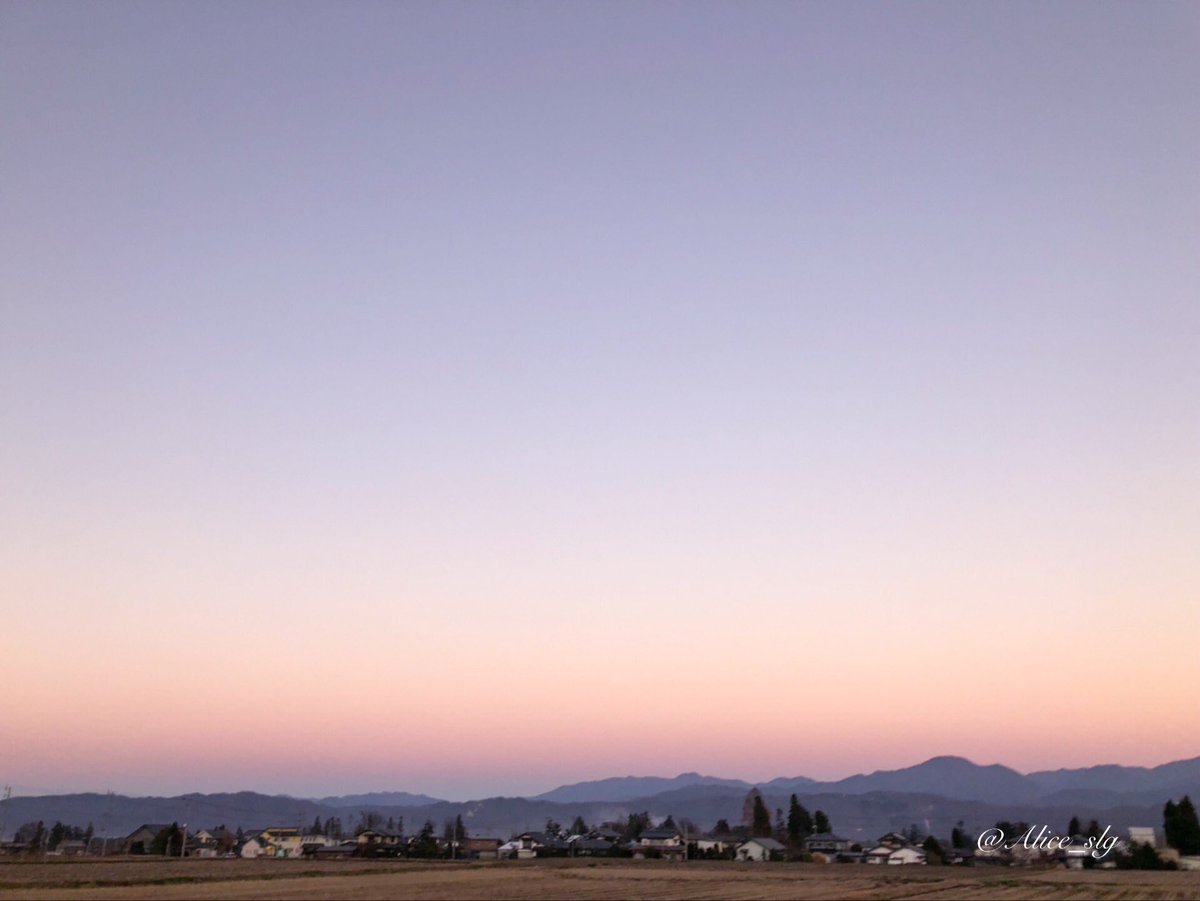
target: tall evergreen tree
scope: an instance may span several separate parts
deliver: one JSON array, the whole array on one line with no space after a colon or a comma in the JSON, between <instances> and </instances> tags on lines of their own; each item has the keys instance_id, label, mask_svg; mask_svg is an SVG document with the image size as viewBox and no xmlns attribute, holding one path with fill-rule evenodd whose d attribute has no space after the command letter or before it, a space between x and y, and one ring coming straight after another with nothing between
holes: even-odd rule
<instances>
[{"instance_id":1,"label":"tall evergreen tree","mask_svg":"<svg viewBox=\"0 0 1200 901\"><path fill-rule=\"evenodd\" d=\"M964 823L960 820L953 829L951 835L952 848L965 848L969 847L969 842L964 830Z\"/></svg>"},{"instance_id":2,"label":"tall evergreen tree","mask_svg":"<svg viewBox=\"0 0 1200 901\"><path fill-rule=\"evenodd\" d=\"M770 813L763 801L761 795L755 795L752 815L751 834L756 837L770 837L772 833L772 827Z\"/></svg>"},{"instance_id":3,"label":"tall evergreen tree","mask_svg":"<svg viewBox=\"0 0 1200 901\"><path fill-rule=\"evenodd\" d=\"M753 826L755 806L762 803L761 796L761 792L756 788L752 788L747 794L743 802L742 815L742 825L752 829Z\"/></svg>"},{"instance_id":4,"label":"tall evergreen tree","mask_svg":"<svg viewBox=\"0 0 1200 901\"><path fill-rule=\"evenodd\" d=\"M1070 821L1067 832L1068 837L1082 834L1082 828L1080 820L1077 816L1073 816Z\"/></svg>"},{"instance_id":5,"label":"tall evergreen tree","mask_svg":"<svg viewBox=\"0 0 1200 901\"><path fill-rule=\"evenodd\" d=\"M318 835L322 835L324 832L324 827L318 814L315 818L311 828L311 834Z\"/></svg>"},{"instance_id":6,"label":"tall evergreen tree","mask_svg":"<svg viewBox=\"0 0 1200 901\"><path fill-rule=\"evenodd\" d=\"M454 831L454 838L456 842L462 842L467 837L467 833L461 815L457 815L455 820Z\"/></svg>"},{"instance_id":7,"label":"tall evergreen tree","mask_svg":"<svg viewBox=\"0 0 1200 901\"><path fill-rule=\"evenodd\" d=\"M1164 827L1167 843L1178 850L1181 855L1187 856L1200 855L1200 821L1190 796L1185 795L1177 805L1169 801L1164 808Z\"/></svg>"},{"instance_id":8,"label":"tall evergreen tree","mask_svg":"<svg viewBox=\"0 0 1200 901\"><path fill-rule=\"evenodd\" d=\"M933 835L925 837L922 847L926 854L926 860L928 865L941 865L945 863L945 853L941 845Z\"/></svg>"},{"instance_id":9,"label":"tall evergreen tree","mask_svg":"<svg viewBox=\"0 0 1200 901\"><path fill-rule=\"evenodd\" d=\"M832 827L828 817L822 810L816 810L814 817L814 826L816 833L828 833L832 832Z\"/></svg>"},{"instance_id":10,"label":"tall evergreen tree","mask_svg":"<svg viewBox=\"0 0 1200 901\"><path fill-rule=\"evenodd\" d=\"M1178 848L1179 834L1178 829L1179 825L1178 808L1172 799L1168 799L1164 806L1163 815L1165 842L1166 840L1167 845L1174 848Z\"/></svg>"},{"instance_id":11,"label":"tall evergreen tree","mask_svg":"<svg viewBox=\"0 0 1200 901\"><path fill-rule=\"evenodd\" d=\"M787 831L788 839L792 844L797 844L814 831L814 823L812 817L807 810L798 800L797 795L791 794L787 822Z\"/></svg>"},{"instance_id":12,"label":"tall evergreen tree","mask_svg":"<svg viewBox=\"0 0 1200 901\"><path fill-rule=\"evenodd\" d=\"M582 835L588 833L588 827L582 816L577 815L574 819L571 826L570 831L573 835Z\"/></svg>"}]
</instances>

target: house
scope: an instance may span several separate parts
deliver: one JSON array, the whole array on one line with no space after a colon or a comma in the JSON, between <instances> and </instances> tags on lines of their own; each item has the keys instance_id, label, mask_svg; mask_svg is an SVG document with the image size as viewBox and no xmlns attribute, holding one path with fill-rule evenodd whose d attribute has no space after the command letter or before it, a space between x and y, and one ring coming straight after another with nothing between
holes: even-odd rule
<instances>
[{"instance_id":1,"label":"house","mask_svg":"<svg viewBox=\"0 0 1200 901\"><path fill-rule=\"evenodd\" d=\"M683 845L682 837L678 829L658 827L644 830L638 838L638 844L642 847L665 848Z\"/></svg>"},{"instance_id":2,"label":"house","mask_svg":"<svg viewBox=\"0 0 1200 901\"><path fill-rule=\"evenodd\" d=\"M1160 847L1160 843L1156 829L1153 827L1146 827L1132 826L1128 828L1128 836L1130 844L1148 844L1154 848Z\"/></svg>"},{"instance_id":3,"label":"house","mask_svg":"<svg viewBox=\"0 0 1200 901\"><path fill-rule=\"evenodd\" d=\"M947 864L958 865L973 866L975 862L975 850L971 848L948 848L946 851L946 856L945 860Z\"/></svg>"},{"instance_id":4,"label":"house","mask_svg":"<svg viewBox=\"0 0 1200 901\"><path fill-rule=\"evenodd\" d=\"M880 845L866 853L865 859L867 864L886 865L926 865L926 853L921 849L910 846L895 848L884 845Z\"/></svg>"},{"instance_id":5,"label":"house","mask_svg":"<svg viewBox=\"0 0 1200 901\"><path fill-rule=\"evenodd\" d=\"M732 836L719 837L708 835L702 835L693 840L698 852L702 854L709 854L722 855L743 843L743 839Z\"/></svg>"},{"instance_id":6,"label":"house","mask_svg":"<svg viewBox=\"0 0 1200 901\"><path fill-rule=\"evenodd\" d=\"M501 840L497 838L463 838L459 844L459 850L465 859L480 860L493 860L498 858L501 845Z\"/></svg>"},{"instance_id":7,"label":"house","mask_svg":"<svg viewBox=\"0 0 1200 901\"><path fill-rule=\"evenodd\" d=\"M848 839L843 838L832 833L826 832L812 835L804 840L805 850L811 854L821 854L830 860L836 859L839 854L850 850L852 842Z\"/></svg>"},{"instance_id":8,"label":"house","mask_svg":"<svg viewBox=\"0 0 1200 901\"><path fill-rule=\"evenodd\" d=\"M263 850L261 856L288 858L297 858L302 856L302 848L308 837L302 835L301 831L298 827L276 826L270 826L260 831L256 838Z\"/></svg>"},{"instance_id":9,"label":"house","mask_svg":"<svg viewBox=\"0 0 1200 901\"><path fill-rule=\"evenodd\" d=\"M630 848L634 859L641 859L663 857L674 860L685 860L687 850L681 835L677 829L669 827L659 827L644 830Z\"/></svg>"},{"instance_id":10,"label":"house","mask_svg":"<svg viewBox=\"0 0 1200 901\"><path fill-rule=\"evenodd\" d=\"M375 858L384 857L398 857L407 854L408 842L401 833L386 830L368 829L357 833L354 840L359 847L359 856Z\"/></svg>"},{"instance_id":11,"label":"house","mask_svg":"<svg viewBox=\"0 0 1200 901\"><path fill-rule=\"evenodd\" d=\"M322 847L314 847L307 855L319 860L345 859L357 856L361 846L356 842L346 842L338 844L327 845Z\"/></svg>"},{"instance_id":12,"label":"house","mask_svg":"<svg viewBox=\"0 0 1200 901\"><path fill-rule=\"evenodd\" d=\"M738 860L763 862L780 857L786 850L784 846L775 839L763 837L756 837L745 841L737 847L736 855Z\"/></svg>"},{"instance_id":13,"label":"house","mask_svg":"<svg viewBox=\"0 0 1200 901\"><path fill-rule=\"evenodd\" d=\"M571 856L609 856L614 844L602 838L580 837L570 843Z\"/></svg>"},{"instance_id":14,"label":"house","mask_svg":"<svg viewBox=\"0 0 1200 901\"><path fill-rule=\"evenodd\" d=\"M133 855L142 855L150 853L151 846L154 840L162 831L170 828L172 824L142 824L124 839L125 853Z\"/></svg>"},{"instance_id":15,"label":"house","mask_svg":"<svg viewBox=\"0 0 1200 901\"><path fill-rule=\"evenodd\" d=\"M404 837L399 833L384 830L366 829L356 834L355 839L359 845L382 845L399 846L404 844Z\"/></svg>"},{"instance_id":16,"label":"house","mask_svg":"<svg viewBox=\"0 0 1200 901\"><path fill-rule=\"evenodd\" d=\"M60 842L56 850L56 854L60 856L66 856L70 857L86 855L87 846L86 842L79 840L67 840Z\"/></svg>"},{"instance_id":17,"label":"house","mask_svg":"<svg viewBox=\"0 0 1200 901\"><path fill-rule=\"evenodd\" d=\"M249 859L261 857L266 854L266 845L257 838L252 837L244 841L238 851L240 857Z\"/></svg>"},{"instance_id":18,"label":"house","mask_svg":"<svg viewBox=\"0 0 1200 901\"><path fill-rule=\"evenodd\" d=\"M215 844L216 840L216 834L205 829L201 829L193 832L189 833L188 838L200 845L206 845Z\"/></svg>"},{"instance_id":19,"label":"house","mask_svg":"<svg viewBox=\"0 0 1200 901\"><path fill-rule=\"evenodd\" d=\"M526 832L515 837L508 845L512 845L511 852L518 859L529 859L537 857L539 853L553 847L556 840L540 832Z\"/></svg>"},{"instance_id":20,"label":"house","mask_svg":"<svg viewBox=\"0 0 1200 901\"><path fill-rule=\"evenodd\" d=\"M892 831L882 836L877 840L876 845L896 849L907 846L911 844L907 836L900 832Z\"/></svg>"}]
</instances>

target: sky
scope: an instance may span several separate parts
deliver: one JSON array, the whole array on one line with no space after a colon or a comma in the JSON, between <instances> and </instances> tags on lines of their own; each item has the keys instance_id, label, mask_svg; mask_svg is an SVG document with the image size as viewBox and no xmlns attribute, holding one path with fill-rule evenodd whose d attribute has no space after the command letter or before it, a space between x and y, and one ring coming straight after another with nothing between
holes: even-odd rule
<instances>
[{"instance_id":1,"label":"sky","mask_svg":"<svg viewBox=\"0 0 1200 901\"><path fill-rule=\"evenodd\" d=\"M250 789L312 796L389 788L465 800L626 773L835 778L952 753L1027 770L1110 763L1152 765L1200 754L1200 403L1200 6L1188 3L38 2L0 4L0 781L21 794L110 789L129 794Z\"/></svg>"}]
</instances>

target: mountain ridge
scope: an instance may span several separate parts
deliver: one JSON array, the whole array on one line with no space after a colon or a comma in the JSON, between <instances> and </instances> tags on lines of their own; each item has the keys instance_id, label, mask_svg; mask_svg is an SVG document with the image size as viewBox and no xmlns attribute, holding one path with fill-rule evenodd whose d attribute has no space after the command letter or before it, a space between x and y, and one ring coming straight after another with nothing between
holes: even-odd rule
<instances>
[{"instance_id":1,"label":"mountain ridge","mask_svg":"<svg viewBox=\"0 0 1200 901\"><path fill-rule=\"evenodd\" d=\"M700 829L709 828L720 818L739 821L746 792L758 787L770 809L785 808L793 791L810 810L824 809L840 832L863 838L919 822L932 830L963 820L969 828L984 829L1000 818L1048 823L1061 830L1071 816L1097 819L1123 829L1131 825L1159 825L1164 801L1187 794L1200 799L1200 757L1172 762L1155 767L1126 767L1112 764L1023 774L1000 764L980 765L962 757L940 756L898 770L881 770L824 783L801 777L781 777L758 784L689 772L673 777L618 777L562 786L538 796L522 798L493 797L455 803L409 792L373 792L313 799L261 794L252 791L136 797L90 793L13 797L0 804L0 824L9 836L23 823L38 820L84 826L93 822L99 835L123 836L142 823L189 822L192 826L262 828L271 825L307 826L316 818L338 817L346 828L353 828L358 813L369 811L402 819L410 832L428 819L437 826L461 814L471 834L505 835L542 827L549 818L565 823L579 815L591 824L620 819L644 810L657 820L671 815L690 818ZM573 801L572 793L607 793L607 797Z\"/></svg>"}]
</instances>

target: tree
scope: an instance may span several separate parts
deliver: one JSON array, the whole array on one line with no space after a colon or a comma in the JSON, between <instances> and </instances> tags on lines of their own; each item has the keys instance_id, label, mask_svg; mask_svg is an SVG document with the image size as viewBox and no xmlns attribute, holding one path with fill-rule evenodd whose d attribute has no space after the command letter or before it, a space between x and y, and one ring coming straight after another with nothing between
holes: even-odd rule
<instances>
[{"instance_id":1,"label":"tree","mask_svg":"<svg viewBox=\"0 0 1200 901\"><path fill-rule=\"evenodd\" d=\"M952 848L965 848L969 847L969 842L964 830L964 824L961 819L952 830L951 838Z\"/></svg>"},{"instance_id":2,"label":"tree","mask_svg":"<svg viewBox=\"0 0 1200 901\"><path fill-rule=\"evenodd\" d=\"M457 815L455 820L454 829L454 840L457 842L461 842L467 837L467 833L461 815Z\"/></svg>"},{"instance_id":3,"label":"tree","mask_svg":"<svg viewBox=\"0 0 1200 901\"><path fill-rule=\"evenodd\" d=\"M832 833L832 827L828 817L822 810L817 810L814 815L814 827L816 833Z\"/></svg>"},{"instance_id":4,"label":"tree","mask_svg":"<svg viewBox=\"0 0 1200 901\"><path fill-rule=\"evenodd\" d=\"M922 844L922 849L925 850L927 865L942 865L945 861L945 853L942 847L936 838L932 836L927 836Z\"/></svg>"},{"instance_id":5,"label":"tree","mask_svg":"<svg viewBox=\"0 0 1200 901\"><path fill-rule=\"evenodd\" d=\"M60 821L56 821L50 831L47 843L48 850L55 851L68 833L67 827Z\"/></svg>"},{"instance_id":6,"label":"tree","mask_svg":"<svg viewBox=\"0 0 1200 901\"><path fill-rule=\"evenodd\" d=\"M762 801L761 794L757 788L752 788L747 794L743 803L741 824L747 827L753 827L756 804L761 805Z\"/></svg>"},{"instance_id":7,"label":"tree","mask_svg":"<svg viewBox=\"0 0 1200 901\"><path fill-rule=\"evenodd\" d=\"M1082 834L1082 828L1080 820L1077 816L1073 816L1070 821L1068 826L1067 833L1068 837L1080 835Z\"/></svg>"},{"instance_id":8,"label":"tree","mask_svg":"<svg viewBox=\"0 0 1200 901\"><path fill-rule=\"evenodd\" d=\"M89 846L94 836L94 830L92 822L90 820L83 834L83 840L85 843L85 848Z\"/></svg>"},{"instance_id":9,"label":"tree","mask_svg":"<svg viewBox=\"0 0 1200 901\"><path fill-rule=\"evenodd\" d=\"M544 832L547 836L554 837L558 837L562 829L561 825L557 821L552 818L548 818L545 823Z\"/></svg>"},{"instance_id":10,"label":"tree","mask_svg":"<svg viewBox=\"0 0 1200 901\"><path fill-rule=\"evenodd\" d=\"M723 818L718 820L713 829L714 836L728 836L731 832L730 825L726 819Z\"/></svg>"},{"instance_id":11,"label":"tree","mask_svg":"<svg viewBox=\"0 0 1200 901\"><path fill-rule=\"evenodd\" d=\"M813 819L805 807L800 804L796 795L792 794L790 798L787 825L787 835L790 842L795 845L800 843L804 838L813 833L814 829Z\"/></svg>"},{"instance_id":12,"label":"tree","mask_svg":"<svg viewBox=\"0 0 1200 901\"><path fill-rule=\"evenodd\" d=\"M311 834L316 835L322 835L324 832L324 827L318 814L315 818L311 828Z\"/></svg>"},{"instance_id":13,"label":"tree","mask_svg":"<svg viewBox=\"0 0 1200 901\"><path fill-rule=\"evenodd\" d=\"M1185 856L1200 855L1200 821L1190 796L1185 795L1178 804L1168 801L1164 807L1164 831L1167 844L1178 850L1180 854Z\"/></svg>"},{"instance_id":14,"label":"tree","mask_svg":"<svg viewBox=\"0 0 1200 901\"><path fill-rule=\"evenodd\" d=\"M424 824L419 834L410 845L410 856L417 858L431 859L438 856L438 848L437 841L434 835L434 826L432 822L427 820Z\"/></svg>"},{"instance_id":15,"label":"tree","mask_svg":"<svg viewBox=\"0 0 1200 901\"><path fill-rule=\"evenodd\" d=\"M678 828L672 814L668 814L667 818L663 822L660 827L664 829L676 829Z\"/></svg>"},{"instance_id":16,"label":"tree","mask_svg":"<svg viewBox=\"0 0 1200 901\"><path fill-rule=\"evenodd\" d=\"M770 837L772 833L772 827L770 814L760 794L755 794L754 803L752 814L751 832L754 837Z\"/></svg>"},{"instance_id":17,"label":"tree","mask_svg":"<svg viewBox=\"0 0 1200 901\"><path fill-rule=\"evenodd\" d=\"M1166 844L1170 847L1177 847L1178 841L1178 808L1172 799L1168 799L1164 806L1163 813L1164 832Z\"/></svg>"},{"instance_id":18,"label":"tree","mask_svg":"<svg viewBox=\"0 0 1200 901\"><path fill-rule=\"evenodd\" d=\"M1094 838L1098 839L1102 834L1102 830L1100 824L1096 819L1092 819L1089 823L1085 835L1089 838Z\"/></svg>"},{"instance_id":19,"label":"tree","mask_svg":"<svg viewBox=\"0 0 1200 901\"><path fill-rule=\"evenodd\" d=\"M161 830L153 839L148 853L154 855L178 855L182 847L183 836L177 822Z\"/></svg>"},{"instance_id":20,"label":"tree","mask_svg":"<svg viewBox=\"0 0 1200 901\"><path fill-rule=\"evenodd\" d=\"M394 818L391 816L389 816L385 827L388 832L392 832L394 829Z\"/></svg>"},{"instance_id":21,"label":"tree","mask_svg":"<svg viewBox=\"0 0 1200 901\"><path fill-rule=\"evenodd\" d=\"M1173 861L1166 861L1162 859L1152 845L1145 843L1135 843L1129 855L1117 859L1117 866L1124 869L1155 870L1177 870L1177 864Z\"/></svg>"},{"instance_id":22,"label":"tree","mask_svg":"<svg viewBox=\"0 0 1200 901\"><path fill-rule=\"evenodd\" d=\"M649 828L650 822L650 818L648 812L639 813L630 813L622 831L622 840L626 842L638 838L645 829Z\"/></svg>"},{"instance_id":23,"label":"tree","mask_svg":"<svg viewBox=\"0 0 1200 901\"><path fill-rule=\"evenodd\" d=\"M585 835L588 831L588 827L582 816L577 815L574 819L570 828L571 835Z\"/></svg>"},{"instance_id":24,"label":"tree","mask_svg":"<svg viewBox=\"0 0 1200 901\"><path fill-rule=\"evenodd\" d=\"M1012 840L1024 835L1028 832L1030 827L1028 823L1023 821L1015 823L1008 821L997 821L994 826L1002 833L1006 840Z\"/></svg>"}]
</instances>

